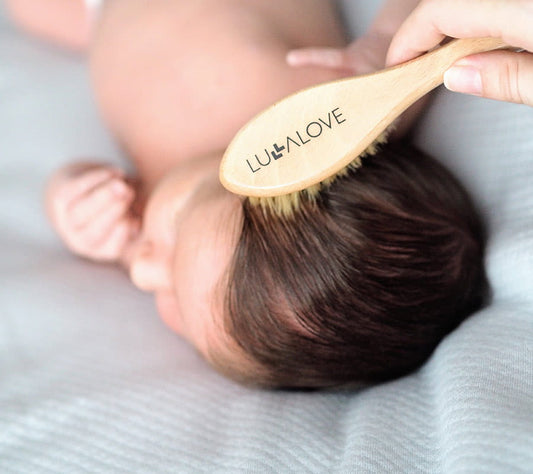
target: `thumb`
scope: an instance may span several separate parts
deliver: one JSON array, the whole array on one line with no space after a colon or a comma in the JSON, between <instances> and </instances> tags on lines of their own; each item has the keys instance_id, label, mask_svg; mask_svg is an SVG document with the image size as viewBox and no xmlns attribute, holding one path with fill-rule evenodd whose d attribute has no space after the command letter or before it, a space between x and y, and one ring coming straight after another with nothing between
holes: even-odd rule
<instances>
[{"instance_id":1,"label":"thumb","mask_svg":"<svg viewBox=\"0 0 533 474\"><path fill-rule=\"evenodd\" d=\"M488 53L478 54L457 61L444 75L444 84L449 90L476 95L493 99L524 104L533 106L533 54L527 52L496 51Z\"/></svg>"}]
</instances>

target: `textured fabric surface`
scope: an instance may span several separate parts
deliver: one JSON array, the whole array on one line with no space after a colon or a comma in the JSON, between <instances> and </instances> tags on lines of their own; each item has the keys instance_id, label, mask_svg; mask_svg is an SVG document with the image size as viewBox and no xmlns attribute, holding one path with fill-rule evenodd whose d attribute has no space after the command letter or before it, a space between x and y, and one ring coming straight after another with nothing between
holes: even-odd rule
<instances>
[{"instance_id":1,"label":"textured fabric surface","mask_svg":"<svg viewBox=\"0 0 533 474\"><path fill-rule=\"evenodd\" d=\"M426 365L417 373L393 382L357 391L310 393L257 391L243 388L215 374L185 343L165 329L157 317L150 297L135 290L120 270L81 261L64 250L46 223L42 208L42 188L47 177L58 166L77 157L97 157L123 165L125 161L99 121L91 98L84 61L21 36L0 16L0 473L215 473L347 473L360 472L533 473L533 156L533 109L439 92L415 134L415 141L449 165L467 185L491 227L487 266L494 294L493 304L470 318L443 341ZM356 31L365 26L374 4L346 1Z\"/></svg>"}]
</instances>

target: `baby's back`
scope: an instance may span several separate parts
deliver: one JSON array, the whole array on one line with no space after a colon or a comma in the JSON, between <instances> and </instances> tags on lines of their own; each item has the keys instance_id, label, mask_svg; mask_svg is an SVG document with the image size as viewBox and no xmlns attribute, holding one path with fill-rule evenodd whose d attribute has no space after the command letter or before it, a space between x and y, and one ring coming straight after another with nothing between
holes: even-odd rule
<instances>
[{"instance_id":1,"label":"baby's back","mask_svg":"<svg viewBox=\"0 0 533 474\"><path fill-rule=\"evenodd\" d=\"M177 161L224 149L239 127L263 108L295 90L315 83L337 78L337 73L315 68L290 69L285 62L285 53L291 48L312 45L338 45L342 43L343 35L332 3L324 0L290 0L282 2L267 0L198 0L191 2L176 0L110 0L103 11L92 49L91 66L97 97L105 119L132 155L140 169L157 166L162 172Z\"/></svg>"}]
</instances>

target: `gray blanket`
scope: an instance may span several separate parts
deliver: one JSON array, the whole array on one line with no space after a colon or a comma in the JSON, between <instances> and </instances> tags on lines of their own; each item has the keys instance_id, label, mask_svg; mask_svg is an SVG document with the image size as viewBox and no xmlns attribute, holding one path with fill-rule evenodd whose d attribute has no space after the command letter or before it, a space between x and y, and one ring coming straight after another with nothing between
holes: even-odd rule
<instances>
[{"instance_id":1,"label":"gray blanket","mask_svg":"<svg viewBox=\"0 0 533 474\"><path fill-rule=\"evenodd\" d=\"M61 164L80 157L98 157L123 165L125 161L98 119L90 93L85 61L26 38L14 30L0 13L0 473L217 473L385 473L389 472L498 473L533 473L533 109L440 92L415 132L415 141L450 167L470 189L490 228L487 265L494 296L490 306L469 318L441 343L429 361L416 373L392 382L361 390L312 393L256 391L239 386L214 373L187 344L167 330L159 320L150 297L135 290L120 270L79 260L65 250L50 229L42 211L42 190L46 177ZM361 31L376 7L372 2L345 2L354 32Z\"/></svg>"}]
</instances>

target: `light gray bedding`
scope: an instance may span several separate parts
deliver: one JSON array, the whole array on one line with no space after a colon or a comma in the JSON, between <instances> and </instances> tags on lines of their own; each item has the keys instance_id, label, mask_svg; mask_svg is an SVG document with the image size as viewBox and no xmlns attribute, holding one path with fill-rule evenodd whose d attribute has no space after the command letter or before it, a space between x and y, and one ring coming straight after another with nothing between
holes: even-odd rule
<instances>
[{"instance_id":1,"label":"light gray bedding","mask_svg":"<svg viewBox=\"0 0 533 474\"><path fill-rule=\"evenodd\" d=\"M0 470L4 473L215 473L338 473L369 472L502 473L533 473L533 109L440 92L415 133L415 141L454 170L472 193L490 228L487 267L493 291L493 303L467 320L441 344L421 370L405 378L364 390L325 393L267 392L243 388L217 375L180 339L168 331L158 319L150 296L135 290L121 270L76 259L65 250L47 225L42 208L42 190L46 177L61 164L79 157L98 157L123 165L125 161L98 119L90 93L84 60L45 46L16 32L0 11ZM370 1L345 1L355 33L366 25L376 5Z\"/></svg>"}]
</instances>

